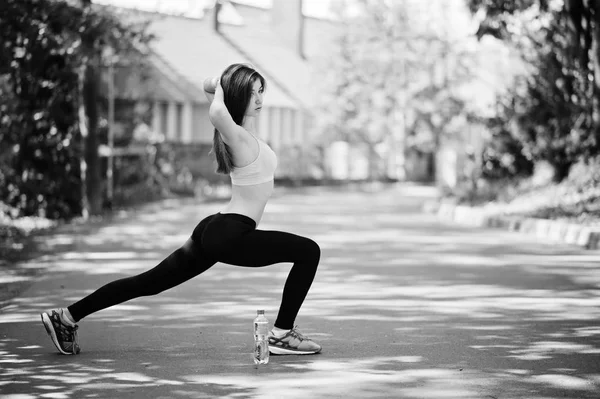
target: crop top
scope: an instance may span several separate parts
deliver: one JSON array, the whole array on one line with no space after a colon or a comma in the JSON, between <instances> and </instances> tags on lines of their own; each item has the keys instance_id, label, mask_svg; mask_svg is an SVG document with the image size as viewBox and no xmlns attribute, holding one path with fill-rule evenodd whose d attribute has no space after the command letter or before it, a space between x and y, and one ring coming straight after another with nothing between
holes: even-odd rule
<instances>
[{"instance_id":1,"label":"crop top","mask_svg":"<svg viewBox=\"0 0 600 399\"><path fill-rule=\"evenodd\" d=\"M257 138L257 142L259 143L259 152L257 158L251 163L242 167L234 167L230 174L232 184L237 185L244 186L265 183L274 179L274 173L277 166L277 156L267 144L261 140Z\"/></svg>"}]
</instances>

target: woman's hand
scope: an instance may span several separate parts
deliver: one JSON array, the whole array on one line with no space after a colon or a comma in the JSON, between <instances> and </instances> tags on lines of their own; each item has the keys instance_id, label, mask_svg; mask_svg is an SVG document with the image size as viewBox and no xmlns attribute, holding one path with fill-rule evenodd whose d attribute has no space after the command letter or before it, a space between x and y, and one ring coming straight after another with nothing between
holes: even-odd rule
<instances>
[{"instance_id":1,"label":"woman's hand","mask_svg":"<svg viewBox=\"0 0 600 399\"><path fill-rule=\"evenodd\" d=\"M216 76L212 78L208 78L204 80L203 84L203 88L206 93L213 94L216 92L216 89L219 84L219 80Z\"/></svg>"},{"instance_id":2,"label":"woman's hand","mask_svg":"<svg viewBox=\"0 0 600 399\"><path fill-rule=\"evenodd\" d=\"M212 103L214 99L217 88L220 87L220 82L218 77L214 77L212 78L208 78L204 80L203 84L203 88L205 95L210 103ZM222 94L220 97L223 98Z\"/></svg>"},{"instance_id":3,"label":"woman's hand","mask_svg":"<svg viewBox=\"0 0 600 399\"><path fill-rule=\"evenodd\" d=\"M215 87L214 98L219 101L222 102L224 102L224 93L223 88L221 84L220 79L216 78L214 79L216 80Z\"/></svg>"}]
</instances>

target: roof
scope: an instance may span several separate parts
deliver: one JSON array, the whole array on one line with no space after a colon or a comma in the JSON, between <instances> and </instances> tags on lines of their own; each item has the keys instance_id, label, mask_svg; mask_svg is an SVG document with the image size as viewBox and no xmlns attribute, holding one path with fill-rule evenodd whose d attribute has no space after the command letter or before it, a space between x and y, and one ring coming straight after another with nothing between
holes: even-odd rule
<instances>
[{"instance_id":1,"label":"roof","mask_svg":"<svg viewBox=\"0 0 600 399\"><path fill-rule=\"evenodd\" d=\"M203 82L207 77L217 76L231 63L247 62L252 63L268 82L265 104L273 106L310 109L315 103L319 81L310 62L303 58L279 37L272 27L270 10L229 1L222 8L220 16L220 34L213 28L214 6L195 13L193 17L129 9L130 14L150 20L149 32L156 36L151 45L152 53L150 57L154 72L162 80L151 85L156 89L153 98L180 101L188 99L201 104L207 102L202 90ZM329 44L336 24L305 16L304 48L307 55L313 59L328 52L322 50Z\"/></svg>"},{"instance_id":2,"label":"roof","mask_svg":"<svg viewBox=\"0 0 600 399\"><path fill-rule=\"evenodd\" d=\"M149 30L157 37L150 46L158 58L177 74L179 74L194 91L202 90L203 81L207 78L219 75L227 66L233 63L244 62L254 63L229 43L220 35L215 32L209 18L197 19L161 14L154 14ZM268 94L265 98L265 104L284 107L296 107L295 101L286 94L284 89L275 84L270 84ZM207 101L203 95L195 101L201 103ZM257 66L259 73L263 71Z\"/></svg>"},{"instance_id":3,"label":"roof","mask_svg":"<svg viewBox=\"0 0 600 399\"><path fill-rule=\"evenodd\" d=\"M288 96L292 98L301 108L309 108L314 102L315 93L313 89L314 85L312 80L313 76L309 63L304 61L291 49L279 41L271 34L264 34L260 32L250 32L242 27L228 26L221 29L226 37L230 39L230 43L238 48L246 54L252 64L262 71L269 83L282 88Z\"/></svg>"},{"instance_id":4,"label":"roof","mask_svg":"<svg viewBox=\"0 0 600 399\"><path fill-rule=\"evenodd\" d=\"M318 81L310 62L300 56L295 49L290 47L288 43L284 42L271 27L271 14L269 9L231 2L243 19L243 25L232 25L226 24L222 26L222 32L243 50L257 67L264 71L268 78L276 83L285 90L288 95L298 102L301 107L310 108L315 102L317 94Z\"/></svg>"}]
</instances>

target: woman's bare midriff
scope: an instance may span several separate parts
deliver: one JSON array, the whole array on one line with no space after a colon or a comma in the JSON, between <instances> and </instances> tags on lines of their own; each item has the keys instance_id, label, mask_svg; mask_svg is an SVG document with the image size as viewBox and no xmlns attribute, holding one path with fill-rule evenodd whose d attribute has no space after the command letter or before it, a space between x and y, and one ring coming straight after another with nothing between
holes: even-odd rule
<instances>
[{"instance_id":1,"label":"woman's bare midriff","mask_svg":"<svg viewBox=\"0 0 600 399\"><path fill-rule=\"evenodd\" d=\"M261 219L266 205L273 192L274 187L274 183L272 180L268 182L252 185L244 186L236 185L232 185L232 195L230 201L222 212L222 214L233 213L244 215L253 219L256 223L258 225Z\"/></svg>"}]
</instances>

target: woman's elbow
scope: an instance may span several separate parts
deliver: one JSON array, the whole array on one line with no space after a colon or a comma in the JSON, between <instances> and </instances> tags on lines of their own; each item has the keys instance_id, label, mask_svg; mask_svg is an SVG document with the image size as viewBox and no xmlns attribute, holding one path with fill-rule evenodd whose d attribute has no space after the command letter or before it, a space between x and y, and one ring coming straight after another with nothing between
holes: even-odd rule
<instances>
[{"instance_id":1,"label":"woman's elbow","mask_svg":"<svg viewBox=\"0 0 600 399\"><path fill-rule=\"evenodd\" d=\"M209 119L213 125L217 122L223 118L224 107L220 104L215 102L213 102L210 107L209 110Z\"/></svg>"}]
</instances>

